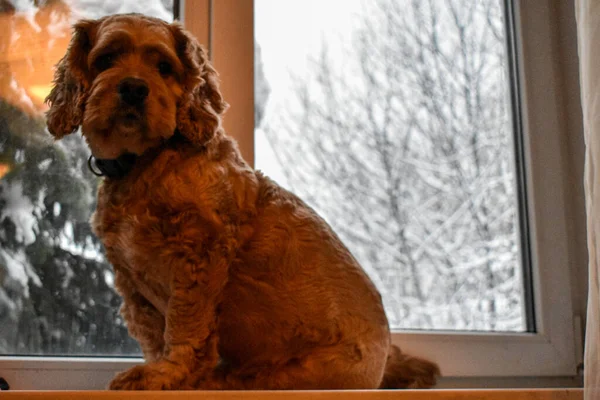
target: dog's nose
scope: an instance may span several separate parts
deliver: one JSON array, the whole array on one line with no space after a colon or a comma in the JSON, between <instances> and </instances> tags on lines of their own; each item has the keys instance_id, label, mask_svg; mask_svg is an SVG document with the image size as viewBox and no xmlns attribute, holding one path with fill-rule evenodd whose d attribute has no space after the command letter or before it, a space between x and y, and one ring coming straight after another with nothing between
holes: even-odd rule
<instances>
[{"instance_id":1,"label":"dog's nose","mask_svg":"<svg viewBox=\"0 0 600 400\"><path fill-rule=\"evenodd\" d=\"M118 92L121 100L128 104L133 105L137 105L142 104L145 99L149 94L149 90L148 86L144 80L137 78L129 77L123 79L118 85Z\"/></svg>"}]
</instances>

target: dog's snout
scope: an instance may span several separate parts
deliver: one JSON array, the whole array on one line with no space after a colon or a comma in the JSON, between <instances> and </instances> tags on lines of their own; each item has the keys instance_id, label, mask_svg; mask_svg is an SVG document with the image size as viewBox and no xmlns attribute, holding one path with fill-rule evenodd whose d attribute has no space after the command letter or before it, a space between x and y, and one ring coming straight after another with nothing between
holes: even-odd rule
<instances>
[{"instance_id":1,"label":"dog's snout","mask_svg":"<svg viewBox=\"0 0 600 400\"><path fill-rule=\"evenodd\" d=\"M145 98L149 95L149 90L148 86L144 80L137 78L129 77L123 79L118 85L118 92L121 100L128 104L133 105L138 105L144 102Z\"/></svg>"}]
</instances>

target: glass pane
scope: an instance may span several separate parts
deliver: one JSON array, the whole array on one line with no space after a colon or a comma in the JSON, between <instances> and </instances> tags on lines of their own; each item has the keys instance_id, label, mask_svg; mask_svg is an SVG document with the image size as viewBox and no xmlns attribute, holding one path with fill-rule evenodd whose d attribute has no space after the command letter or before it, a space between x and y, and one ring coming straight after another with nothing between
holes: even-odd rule
<instances>
[{"instance_id":1,"label":"glass pane","mask_svg":"<svg viewBox=\"0 0 600 400\"><path fill-rule=\"evenodd\" d=\"M381 291L391 326L396 329L494 331L526 331L525 297L519 226L519 206L513 137L503 1L319 0L255 0L255 76L256 102L255 151L256 167L299 195L314 208L333 226Z\"/></svg>"},{"instance_id":2,"label":"glass pane","mask_svg":"<svg viewBox=\"0 0 600 400\"><path fill-rule=\"evenodd\" d=\"M50 90L54 64L64 55L69 41L71 23L80 18L97 18L111 13L140 12L172 21L172 0L133 1L73 0L10 0L0 2L0 354L37 355L83 355L140 354L137 343L128 337L126 328L118 313L120 300L113 288L113 273L102 252L100 243L91 232L88 221L95 204L97 178L88 171L86 163L89 153L80 136L73 135L58 143L52 143L45 131L43 100Z\"/></svg>"}]
</instances>

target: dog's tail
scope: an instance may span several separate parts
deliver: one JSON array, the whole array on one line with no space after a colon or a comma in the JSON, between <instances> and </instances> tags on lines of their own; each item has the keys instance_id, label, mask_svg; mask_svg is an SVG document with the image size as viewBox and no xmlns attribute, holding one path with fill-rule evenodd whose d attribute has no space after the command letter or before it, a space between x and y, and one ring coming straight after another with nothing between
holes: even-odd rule
<instances>
[{"instance_id":1,"label":"dog's tail","mask_svg":"<svg viewBox=\"0 0 600 400\"><path fill-rule=\"evenodd\" d=\"M435 385L438 376L440 376L440 370L437 364L421 358L415 357L405 354L396 346L392 345L387 360L383 379L380 385L380 389L418 389L429 388Z\"/></svg>"}]
</instances>

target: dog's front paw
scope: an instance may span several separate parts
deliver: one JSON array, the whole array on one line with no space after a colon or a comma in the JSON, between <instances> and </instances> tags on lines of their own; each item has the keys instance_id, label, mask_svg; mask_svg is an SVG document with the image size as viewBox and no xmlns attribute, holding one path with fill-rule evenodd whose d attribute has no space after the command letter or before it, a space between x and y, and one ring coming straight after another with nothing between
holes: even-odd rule
<instances>
[{"instance_id":1,"label":"dog's front paw","mask_svg":"<svg viewBox=\"0 0 600 400\"><path fill-rule=\"evenodd\" d=\"M178 389L183 379L183 374L175 368L173 364L160 361L159 362L143 365L136 366L126 371L117 374L110 384L108 389L115 390L171 390Z\"/></svg>"}]
</instances>

